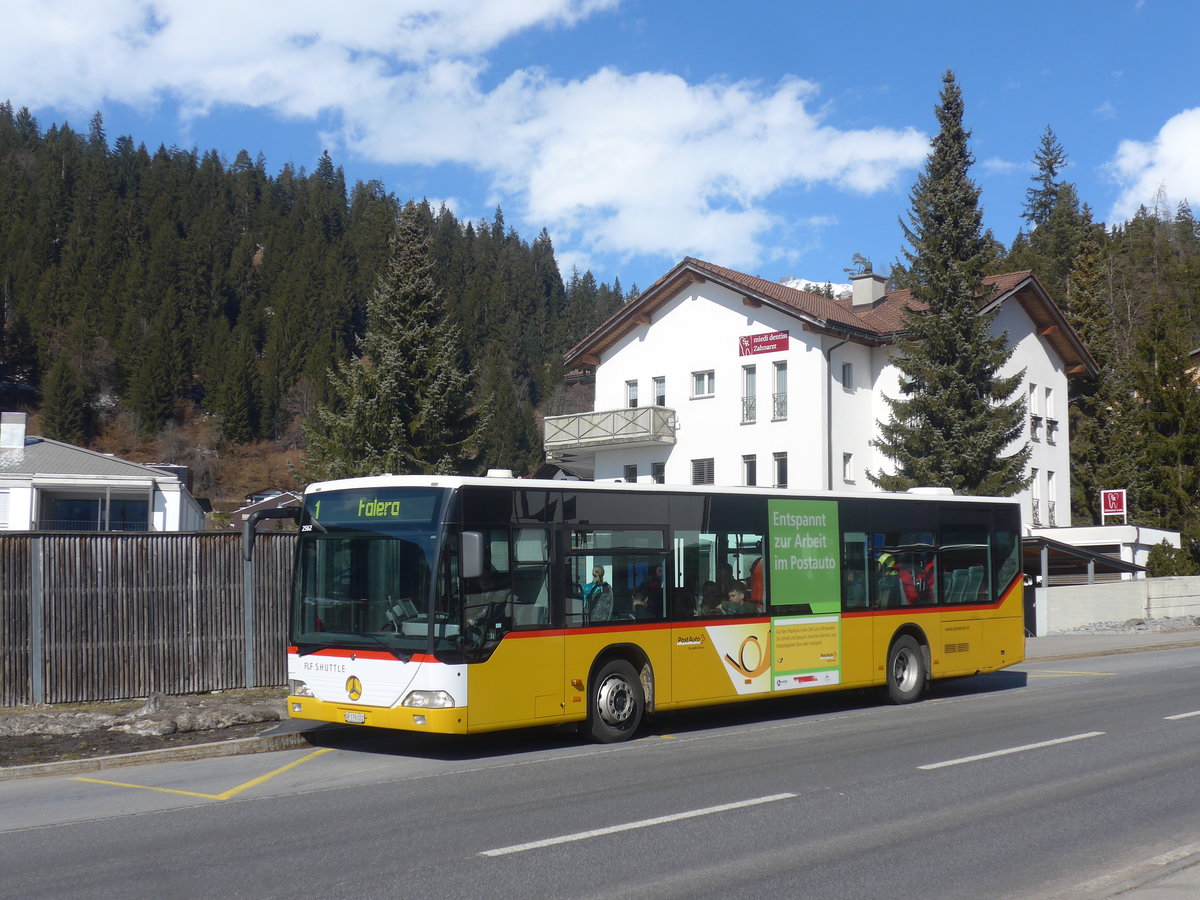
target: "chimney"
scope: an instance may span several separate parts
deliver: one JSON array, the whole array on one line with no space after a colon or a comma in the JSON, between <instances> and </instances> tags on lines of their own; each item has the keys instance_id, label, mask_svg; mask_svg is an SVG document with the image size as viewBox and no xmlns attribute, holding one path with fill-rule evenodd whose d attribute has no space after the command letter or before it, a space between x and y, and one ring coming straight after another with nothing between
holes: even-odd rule
<instances>
[{"instance_id":1,"label":"chimney","mask_svg":"<svg viewBox=\"0 0 1200 900\"><path fill-rule=\"evenodd\" d=\"M9 449L24 449L25 443L27 414L15 412L1 412L0 417L0 450Z\"/></svg>"},{"instance_id":2,"label":"chimney","mask_svg":"<svg viewBox=\"0 0 1200 900\"><path fill-rule=\"evenodd\" d=\"M882 299L885 293L886 277L872 272L865 272L850 276L852 284L852 307L856 308L869 306Z\"/></svg>"}]
</instances>

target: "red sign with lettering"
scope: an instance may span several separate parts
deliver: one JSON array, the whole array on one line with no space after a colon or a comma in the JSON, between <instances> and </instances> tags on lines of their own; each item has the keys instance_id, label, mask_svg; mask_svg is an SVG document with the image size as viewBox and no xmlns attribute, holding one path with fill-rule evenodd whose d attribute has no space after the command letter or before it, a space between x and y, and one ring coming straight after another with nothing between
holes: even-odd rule
<instances>
[{"instance_id":1,"label":"red sign with lettering","mask_svg":"<svg viewBox=\"0 0 1200 900\"><path fill-rule=\"evenodd\" d=\"M1111 515L1126 515L1126 492L1123 488L1119 490L1101 490L1102 515L1106 516Z\"/></svg>"},{"instance_id":2,"label":"red sign with lettering","mask_svg":"<svg viewBox=\"0 0 1200 900\"><path fill-rule=\"evenodd\" d=\"M739 355L743 356L786 351L789 347L789 331L780 331L739 337Z\"/></svg>"}]
</instances>

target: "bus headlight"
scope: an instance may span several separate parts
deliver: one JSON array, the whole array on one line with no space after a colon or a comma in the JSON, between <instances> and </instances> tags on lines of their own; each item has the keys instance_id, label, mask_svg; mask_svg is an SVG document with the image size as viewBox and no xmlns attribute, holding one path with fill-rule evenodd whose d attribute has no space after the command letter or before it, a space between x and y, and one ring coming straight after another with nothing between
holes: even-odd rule
<instances>
[{"instance_id":1,"label":"bus headlight","mask_svg":"<svg viewBox=\"0 0 1200 900\"><path fill-rule=\"evenodd\" d=\"M455 707L453 699L446 691L435 691L413 690L403 700L401 705L405 707L412 707L432 709Z\"/></svg>"},{"instance_id":2,"label":"bus headlight","mask_svg":"<svg viewBox=\"0 0 1200 900\"><path fill-rule=\"evenodd\" d=\"M291 679L289 682L289 695L293 696L310 697L315 697L313 691L308 687L306 682L301 680Z\"/></svg>"}]
</instances>

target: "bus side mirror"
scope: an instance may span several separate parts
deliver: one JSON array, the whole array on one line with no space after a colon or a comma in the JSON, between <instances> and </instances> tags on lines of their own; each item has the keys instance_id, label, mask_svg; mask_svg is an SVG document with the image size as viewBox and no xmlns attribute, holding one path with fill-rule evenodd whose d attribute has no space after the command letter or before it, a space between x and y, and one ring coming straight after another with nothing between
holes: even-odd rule
<instances>
[{"instance_id":1,"label":"bus side mirror","mask_svg":"<svg viewBox=\"0 0 1200 900\"><path fill-rule=\"evenodd\" d=\"M253 554L253 546L255 538L257 524L260 520L268 518L286 518L298 522L301 514L301 508L296 506L259 510L248 515L243 527L243 556L246 561L251 561Z\"/></svg>"},{"instance_id":2,"label":"bus side mirror","mask_svg":"<svg viewBox=\"0 0 1200 900\"><path fill-rule=\"evenodd\" d=\"M461 535L460 575L464 578L477 578L482 575L484 568L484 535L480 532L464 531Z\"/></svg>"}]
</instances>

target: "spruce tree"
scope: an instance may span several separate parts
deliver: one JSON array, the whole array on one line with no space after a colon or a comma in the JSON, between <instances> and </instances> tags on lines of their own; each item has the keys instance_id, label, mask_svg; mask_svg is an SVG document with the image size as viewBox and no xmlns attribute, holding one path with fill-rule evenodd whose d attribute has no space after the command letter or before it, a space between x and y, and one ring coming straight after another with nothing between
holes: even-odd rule
<instances>
[{"instance_id":1,"label":"spruce tree","mask_svg":"<svg viewBox=\"0 0 1200 900\"><path fill-rule=\"evenodd\" d=\"M44 382L42 414L42 435L48 438L72 444L83 444L87 437L89 417L84 394L72 360L64 355L58 358L51 367Z\"/></svg>"},{"instance_id":2,"label":"spruce tree","mask_svg":"<svg viewBox=\"0 0 1200 900\"><path fill-rule=\"evenodd\" d=\"M967 175L973 159L968 146L969 132L963 127L963 95L952 72L946 71L936 113L940 127L927 162L912 191L908 226L901 223L911 249L905 249L913 301L905 311L905 336L898 342L895 363L902 373L901 397L886 399L892 414L872 444L895 464L895 474L869 473L872 482L887 490L903 490L916 486L944 486L965 494L1012 495L1025 486L1028 443L1004 455L1024 430L1024 398L1013 399L1024 373L1001 377L998 373L1011 357L1006 334L993 338L988 330L996 314L980 315L981 282L991 249L982 228L978 188Z\"/></svg>"},{"instance_id":3,"label":"spruce tree","mask_svg":"<svg viewBox=\"0 0 1200 900\"><path fill-rule=\"evenodd\" d=\"M1102 231L1093 226L1085 233L1070 271L1071 297L1069 319L1098 364L1099 371L1095 379L1071 379L1069 403L1072 509L1073 520L1081 524L1101 524L1100 491L1123 487L1128 493L1131 508L1135 508L1145 486L1143 408L1135 393L1129 359L1119 348L1105 280L1105 262L1101 249Z\"/></svg>"},{"instance_id":4,"label":"spruce tree","mask_svg":"<svg viewBox=\"0 0 1200 900\"><path fill-rule=\"evenodd\" d=\"M1034 228L1041 226L1048 220L1057 202L1059 184L1056 180L1059 173L1065 165L1068 158L1051 127L1048 124L1033 159L1038 171L1032 179L1034 186L1027 189L1023 218Z\"/></svg>"},{"instance_id":5,"label":"spruce tree","mask_svg":"<svg viewBox=\"0 0 1200 900\"><path fill-rule=\"evenodd\" d=\"M445 321L442 298L433 278L428 234L415 204L410 203L401 211L391 257L368 303L366 331L359 343L359 355L330 373L332 402L318 406L314 422L304 426L308 442L305 457L308 476L320 479L387 473L455 473L470 469L477 451L478 416L468 409L469 377L457 363L461 352L461 333Z\"/></svg>"},{"instance_id":6,"label":"spruce tree","mask_svg":"<svg viewBox=\"0 0 1200 900\"><path fill-rule=\"evenodd\" d=\"M1138 357L1135 372L1135 386L1144 410L1146 485L1137 498L1135 512L1142 523L1180 531L1194 547L1200 539L1200 510L1196 507L1200 494L1200 398L1189 365L1189 344L1185 342L1180 310L1171 302L1155 304L1149 314L1147 324L1136 342Z\"/></svg>"}]
</instances>

